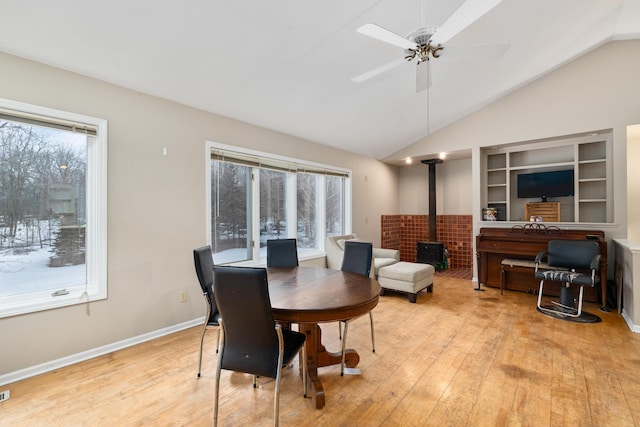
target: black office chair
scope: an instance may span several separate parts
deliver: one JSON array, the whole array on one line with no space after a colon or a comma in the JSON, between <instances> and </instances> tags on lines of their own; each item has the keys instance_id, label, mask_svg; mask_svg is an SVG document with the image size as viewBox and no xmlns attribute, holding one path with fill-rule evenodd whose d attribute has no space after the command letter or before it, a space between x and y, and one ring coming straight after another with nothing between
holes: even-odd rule
<instances>
[{"instance_id":1,"label":"black office chair","mask_svg":"<svg viewBox=\"0 0 640 427\"><path fill-rule=\"evenodd\" d=\"M295 267L299 265L297 253L297 240L293 238L291 239L273 239L267 240L267 267Z\"/></svg>"},{"instance_id":2,"label":"black office chair","mask_svg":"<svg viewBox=\"0 0 640 427\"><path fill-rule=\"evenodd\" d=\"M212 287L213 283L213 261L211 248L209 245L193 250L195 267L196 273L205 299L207 303L207 313L201 334L198 371L197 377L201 377L201 369L204 337L207 329L214 327L218 329L216 349L217 354L220 342L220 314L217 307Z\"/></svg>"},{"instance_id":3,"label":"black office chair","mask_svg":"<svg viewBox=\"0 0 640 427\"><path fill-rule=\"evenodd\" d=\"M599 244L593 240L550 240L547 246L547 250L539 252L535 259L535 277L540 280L540 284L537 302L537 309L543 313L551 316L568 320L576 319L588 314L582 312L584 286L595 287L600 281L599 271L601 260ZM553 305L542 306L543 289L545 281L562 282L559 301L552 301ZM572 285L580 286L577 308L575 304ZM592 321L599 321L600 317L590 314ZM547 265L542 268L541 263L546 260Z\"/></svg>"},{"instance_id":4,"label":"black office chair","mask_svg":"<svg viewBox=\"0 0 640 427\"><path fill-rule=\"evenodd\" d=\"M279 424L279 399L281 374L282 368L290 363L296 355L301 354L303 391L306 398L306 363L305 334L289 330L285 330L275 323L270 302L266 268L215 266L213 270L216 299L222 318L223 338L217 365L215 392L214 425L217 425L220 375L222 369L246 373L254 375L254 387L256 387L256 376L275 378L274 415L274 426Z\"/></svg>"},{"instance_id":5,"label":"black office chair","mask_svg":"<svg viewBox=\"0 0 640 427\"><path fill-rule=\"evenodd\" d=\"M368 277L371 271L373 255L372 245L371 243L352 241L345 241L343 261L341 268L342 271L363 275ZM345 366L345 355L346 341L348 325L350 320L339 321L339 335L342 340L342 351L341 376L344 376ZM375 354L375 349L374 330L372 312L369 311L370 324L371 328L372 350ZM342 333L342 325L344 322L344 333Z\"/></svg>"}]
</instances>

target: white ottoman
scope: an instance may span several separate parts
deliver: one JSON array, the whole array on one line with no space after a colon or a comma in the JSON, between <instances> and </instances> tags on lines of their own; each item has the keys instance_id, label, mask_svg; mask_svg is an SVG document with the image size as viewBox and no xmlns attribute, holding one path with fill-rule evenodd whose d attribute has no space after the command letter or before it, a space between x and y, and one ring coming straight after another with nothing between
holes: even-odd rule
<instances>
[{"instance_id":1,"label":"white ottoman","mask_svg":"<svg viewBox=\"0 0 640 427\"><path fill-rule=\"evenodd\" d=\"M428 264L403 262L399 262L394 264L382 267L378 271L378 275L377 279L382 288L381 295L384 295L385 289L399 291L408 293L410 303L416 303L417 293L426 288L429 292L433 292L433 280L435 269L432 265Z\"/></svg>"}]
</instances>

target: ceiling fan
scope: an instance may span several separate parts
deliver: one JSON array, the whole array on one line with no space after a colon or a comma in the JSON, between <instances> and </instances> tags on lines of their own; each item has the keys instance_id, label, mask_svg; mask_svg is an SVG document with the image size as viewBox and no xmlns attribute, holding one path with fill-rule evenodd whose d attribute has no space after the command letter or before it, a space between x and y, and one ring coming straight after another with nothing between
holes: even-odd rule
<instances>
[{"instance_id":1,"label":"ceiling fan","mask_svg":"<svg viewBox=\"0 0 640 427\"><path fill-rule=\"evenodd\" d=\"M499 4L502 0L467 0L454 14L449 17L440 28L426 27L415 30L406 37L401 36L375 24L366 24L356 29L359 33L390 44L405 49L405 56L352 78L351 80L357 83L363 82L394 68L399 65L408 61L416 60L416 91L418 92L425 89L431 85L429 58L439 58L445 48L444 44L450 39ZM458 47L458 56L469 56L489 58L496 58L502 56L510 46L505 44L496 45L490 45ZM446 47L447 55L450 49L455 53L455 48Z\"/></svg>"}]
</instances>

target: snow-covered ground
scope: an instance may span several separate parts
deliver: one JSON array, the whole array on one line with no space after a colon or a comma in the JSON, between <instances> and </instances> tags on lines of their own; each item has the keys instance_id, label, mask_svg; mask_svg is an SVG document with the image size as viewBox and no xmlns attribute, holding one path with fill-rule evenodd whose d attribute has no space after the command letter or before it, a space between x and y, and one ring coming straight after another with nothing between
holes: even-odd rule
<instances>
[{"instance_id":1,"label":"snow-covered ground","mask_svg":"<svg viewBox=\"0 0 640 427\"><path fill-rule=\"evenodd\" d=\"M32 251L27 254L12 254L8 251L0 254L0 298L38 291L55 290L73 286L83 285L86 280L86 265L79 265L59 267L47 267L51 253L49 247ZM214 261L217 265L247 260L247 248L236 248L227 250L214 254ZM304 256L305 252L313 252L313 249L298 248L299 256ZM260 252L260 257L266 261L266 247L261 247Z\"/></svg>"},{"instance_id":2,"label":"snow-covered ground","mask_svg":"<svg viewBox=\"0 0 640 427\"><path fill-rule=\"evenodd\" d=\"M82 285L86 282L86 264L60 267L47 267L51 253L48 248L33 251L27 254L0 254L0 297L12 296L36 291L61 289L66 287Z\"/></svg>"}]
</instances>

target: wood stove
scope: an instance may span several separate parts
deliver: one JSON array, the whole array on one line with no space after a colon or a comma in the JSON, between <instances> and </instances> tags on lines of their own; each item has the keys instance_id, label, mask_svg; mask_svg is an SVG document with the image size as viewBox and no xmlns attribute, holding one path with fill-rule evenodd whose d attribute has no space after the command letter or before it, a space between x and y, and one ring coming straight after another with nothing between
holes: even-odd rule
<instances>
[{"instance_id":1,"label":"wood stove","mask_svg":"<svg viewBox=\"0 0 640 427\"><path fill-rule=\"evenodd\" d=\"M440 242L422 242L418 241L417 244L417 262L430 264L437 268L441 266L444 260L444 244Z\"/></svg>"}]
</instances>

